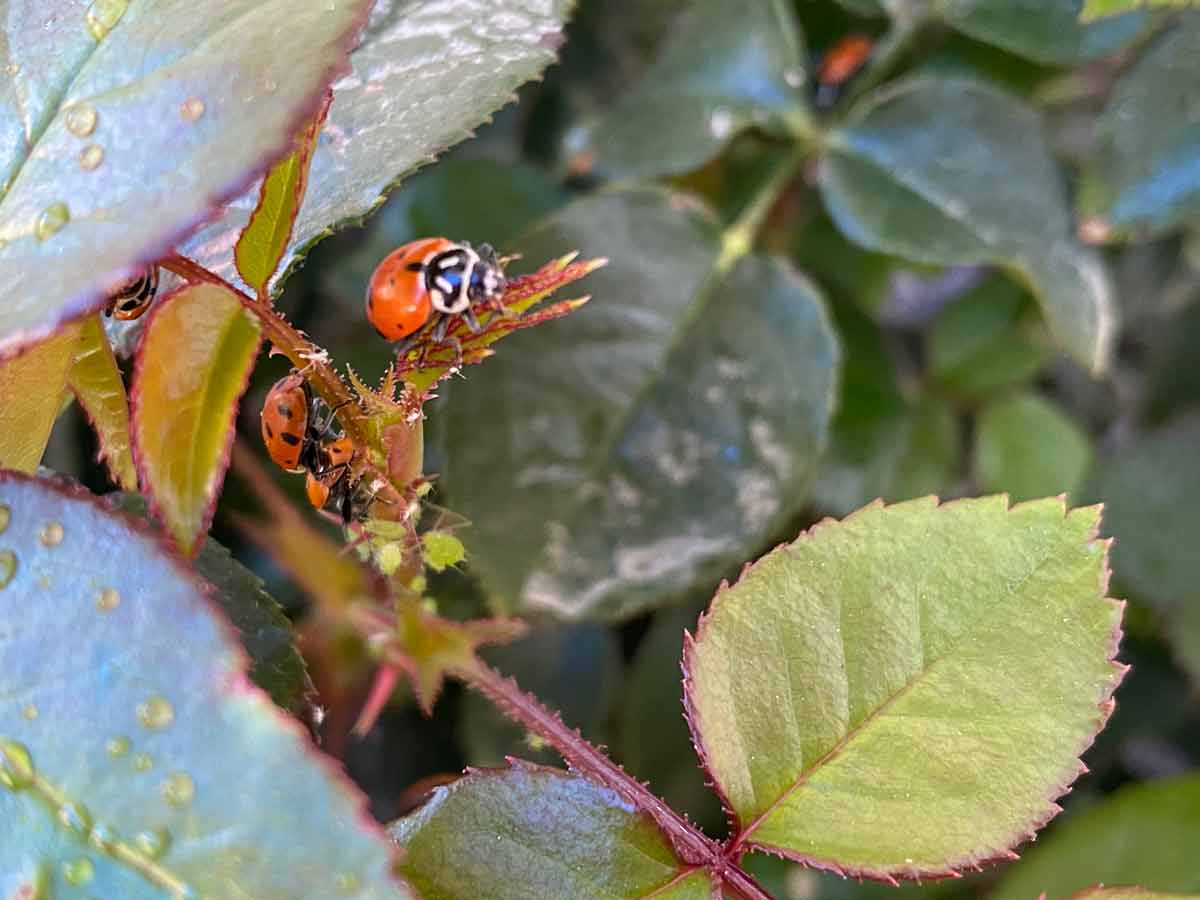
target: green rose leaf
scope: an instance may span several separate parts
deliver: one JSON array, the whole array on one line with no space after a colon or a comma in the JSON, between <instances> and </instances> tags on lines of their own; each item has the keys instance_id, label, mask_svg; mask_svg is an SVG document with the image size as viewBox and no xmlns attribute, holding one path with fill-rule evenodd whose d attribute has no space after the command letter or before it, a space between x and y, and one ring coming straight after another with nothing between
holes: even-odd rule
<instances>
[{"instance_id":1,"label":"green rose leaf","mask_svg":"<svg viewBox=\"0 0 1200 900\"><path fill-rule=\"evenodd\" d=\"M1103 598L1107 579L1105 543L1097 539L1098 507L1067 511L1059 500L1038 501L1009 508L1004 497L938 503L930 498L890 506L872 505L839 522L828 521L755 563L735 584L720 591L685 655L687 704L697 744L735 822L737 845L784 855L819 868L887 880L951 874L979 862L1012 855L1010 850L1059 810L1053 801L1082 770L1078 757L1106 721L1123 667L1114 663L1122 605Z\"/></svg>"},{"instance_id":2,"label":"green rose leaf","mask_svg":"<svg viewBox=\"0 0 1200 900\"><path fill-rule=\"evenodd\" d=\"M1002 266L1032 289L1059 344L1095 372L1106 367L1115 330L1116 310L1108 275L1100 258L1076 242L1061 175L1042 137L1035 112L995 89L970 80L926 77L906 80L871 95L853 111L845 126L831 133L820 177L824 201L841 230L852 240L870 248L929 264L990 263Z\"/></svg>"},{"instance_id":3,"label":"green rose leaf","mask_svg":"<svg viewBox=\"0 0 1200 900\"><path fill-rule=\"evenodd\" d=\"M389 827L390 832L406 852L400 870L427 900L576 900L583 897L711 900L713 886L703 870L689 870L677 861L667 841L647 814L633 811L613 793L582 778L514 759L505 770L474 770L448 786L437 787L424 807Z\"/></svg>"},{"instance_id":4,"label":"green rose leaf","mask_svg":"<svg viewBox=\"0 0 1200 900\"><path fill-rule=\"evenodd\" d=\"M98 441L101 455L114 482L125 490L137 490L137 477L131 450L129 406L123 377L98 315L81 322L79 340L75 356L67 375L67 384L91 423Z\"/></svg>"},{"instance_id":5,"label":"green rose leaf","mask_svg":"<svg viewBox=\"0 0 1200 900\"><path fill-rule=\"evenodd\" d=\"M685 195L646 189L606 192L575 203L516 245L528 260L550 259L581 246L612 261L587 279L595 299L569 317L509 337L483 375L448 385L440 429L445 446L444 483L450 505L475 523L467 539L470 560L500 610L539 610L569 619L625 616L718 577L730 566L752 554L801 506L827 429L839 353L817 289L778 260L749 256L722 272L718 232L709 212Z\"/></svg>"},{"instance_id":6,"label":"green rose leaf","mask_svg":"<svg viewBox=\"0 0 1200 900\"><path fill-rule=\"evenodd\" d=\"M399 898L409 895L390 878L390 847L365 817L362 798L319 755L294 721L284 717L246 677L246 660L208 600L211 591L135 520L112 511L77 487L5 473L0 478L0 573L0 620L22 624L0 634L0 816L6 835L0 846L0 896L88 896L136 900L191 896L249 896L269 900L341 896L346 884L356 885L358 897Z\"/></svg>"},{"instance_id":7,"label":"green rose leaf","mask_svg":"<svg viewBox=\"0 0 1200 900\"><path fill-rule=\"evenodd\" d=\"M497 110L514 99L514 91L553 62L573 0L489 0L485 7L443 0L412 0L375 5L359 46L350 55L351 72L333 85L333 100L311 162L310 183L274 280L277 284L309 246L338 226L360 220L376 208L398 181L452 145L467 138ZM257 190L232 203L217 220L186 244L182 252L227 277L237 278L228 251L230 236L242 230L257 202Z\"/></svg>"},{"instance_id":8,"label":"green rose leaf","mask_svg":"<svg viewBox=\"0 0 1200 900\"><path fill-rule=\"evenodd\" d=\"M1082 234L1101 241L1115 236L1154 234L1174 228L1200 217L1200 166L1196 162L1200 149L1200 96L1193 88L1200 79L1200 23L1192 16L1185 16L1178 24L1167 30L1117 83L1097 124L1098 148L1082 180L1079 198Z\"/></svg>"},{"instance_id":9,"label":"green rose leaf","mask_svg":"<svg viewBox=\"0 0 1200 900\"><path fill-rule=\"evenodd\" d=\"M0 276L6 292L0 328L0 352L30 343L99 304L109 289L139 264L152 262L289 147L298 122L308 117L331 78L340 70L370 3L358 0L298 5L287 0L169 0L81 3L72 0L15 0L5 6L5 39L0 48Z\"/></svg>"},{"instance_id":10,"label":"green rose leaf","mask_svg":"<svg viewBox=\"0 0 1200 900\"><path fill-rule=\"evenodd\" d=\"M804 89L806 81L804 41L790 5L782 0L760 0L750 3L732 3L727 0L694 0L671 29L659 59L643 76L637 86L584 132L575 151L594 158L599 167L645 177L688 171L715 157L736 134L755 125L782 135L807 120Z\"/></svg>"},{"instance_id":11,"label":"green rose leaf","mask_svg":"<svg viewBox=\"0 0 1200 900\"><path fill-rule=\"evenodd\" d=\"M1080 13L1080 20L1084 22L1092 22L1102 18L1120 15L1136 9L1147 8L1174 9L1197 5L1197 0L1084 0L1083 7Z\"/></svg>"},{"instance_id":12,"label":"green rose leaf","mask_svg":"<svg viewBox=\"0 0 1200 900\"><path fill-rule=\"evenodd\" d=\"M1015 501L1073 492L1079 487L1091 464L1092 453L1087 434L1055 405L1033 393L1021 393L990 403L980 412L977 423L975 449L975 467L983 489L989 492L1008 492Z\"/></svg>"},{"instance_id":13,"label":"green rose leaf","mask_svg":"<svg viewBox=\"0 0 1200 900\"><path fill-rule=\"evenodd\" d=\"M134 454L143 487L151 498L153 508L180 549L190 556L208 526L227 466L238 402L244 391L258 351L260 323L228 289L211 283L188 286L162 300L152 313L140 346L132 389Z\"/></svg>"},{"instance_id":14,"label":"green rose leaf","mask_svg":"<svg viewBox=\"0 0 1200 900\"><path fill-rule=\"evenodd\" d=\"M1012 866L988 900L1026 900L1044 893L1048 900L1062 900L1093 884L1136 885L1156 891L1200 892L1200 869L1196 866L1194 848L1200 844L1200 777L1192 775L1124 788L1099 805L1064 820L1044 841L1040 841L1019 864ZM1133 898L1149 900L1158 896L1129 892ZM1116 900L1103 893L1104 900Z\"/></svg>"},{"instance_id":15,"label":"green rose leaf","mask_svg":"<svg viewBox=\"0 0 1200 900\"><path fill-rule=\"evenodd\" d=\"M67 386L67 377L80 340L80 328L72 324L58 333L28 349L16 358L0 361L0 467L33 473L41 461L55 421L62 407L62 395Z\"/></svg>"}]
</instances>

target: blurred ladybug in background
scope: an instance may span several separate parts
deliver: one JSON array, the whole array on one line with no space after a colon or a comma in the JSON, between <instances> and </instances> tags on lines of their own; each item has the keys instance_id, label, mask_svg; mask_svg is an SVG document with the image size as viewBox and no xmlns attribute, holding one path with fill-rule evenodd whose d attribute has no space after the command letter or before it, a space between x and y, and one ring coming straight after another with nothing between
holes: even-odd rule
<instances>
[{"instance_id":1,"label":"blurred ladybug in background","mask_svg":"<svg viewBox=\"0 0 1200 900\"><path fill-rule=\"evenodd\" d=\"M274 384L268 393L261 412L261 424L263 440L272 461L285 470L291 472L319 469L321 464L321 443L331 427L336 410L331 410L323 422L320 415L323 404L313 394L308 382L294 370Z\"/></svg>"},{"instance_id":2,"label":"blurred ladybug in background","mask_svg":"<svg viewBox=\"0 0 1200 900\"><path fill-rule=\"evenodd\" d=\"M106 316L122 320L134 320L140 318L146 311L153 301L157 291L159 278L157 266L150 266L112 293L104 310Z\"/></svg>"},{"instance_id":3,"label":"blurred ladybug in background","mask_svg":"<svg viewBox=\"0 0 1200 900\"><path fill-rule=\"evenodd\" d=\"M382 337L390 341L404 341L401 352L411 347L417 334L431 321L435 322L430 335L433 343L441 343L457 318L461 318L472 332L480 330L474 309L483 306L497 308L505 287L503 270L493 248L485 244L476 249L465 243L457 243L442 237L420 239L404 244L382 260L373 273L368 285L366 305L368 319Z\"/></svg>"},{"instance_id":4,"label":"blurred ladybug in background","mask_svg":"<svg viewBox=\"0 0 1200 900\"><path fill-rule=\"evenodd\" d=\"M856 33L845 36L830 48L818 66L816 84L815 104L818 109L825 110L830 108L836 101L842 90L861 70L870 58L873 50L873 41L865 35Z\"/></svg>"}]
</instances>

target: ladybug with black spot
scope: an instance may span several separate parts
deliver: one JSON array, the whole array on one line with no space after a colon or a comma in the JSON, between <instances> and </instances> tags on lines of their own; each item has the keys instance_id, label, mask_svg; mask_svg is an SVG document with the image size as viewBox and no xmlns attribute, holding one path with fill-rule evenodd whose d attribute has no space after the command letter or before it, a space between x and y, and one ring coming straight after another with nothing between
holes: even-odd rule
<instances>
[{"instance_id":1,"label":"ladybug with black spot","mask_svg":"<svg viewBox=\"0 0 1200 900\"><path fill-rule=\"evenodd\" d=\"M104 310L106 316L126 321L140 318L146 311L154 300L158 287L158 266L150 266L121 286L110 295Z\"/></svg>"},{"instance_id":2,"label":"ladybug with black spot","mask_svg":"<svg viewBox=\"0 0 1200 900\"><path fill-rule=\"evenodd\" d=\"M320 510L332 505L346 526L361 517L369 500L361 490L361 478L356 478L353 471L356 448L349 437L343 436L320 445L317 454L317 465L308 471L306 482L306 494L312 506Z\"/></svg>"},{"instance_id":3,"label":"ladybug with black spot","mask_svg":"<svg viewBox=\"0 0 1200 900\"><path fill-rule=\"evenodd\" d=\"M321 465L320 448L332 425L336 410L331 410L323 421L321 414L323 404L313 393L308 383L297 371L293 370L274 384L268 393L261 412L261 427L263 440L272 461L285 470L294 473L319 469Z\"/></svg>"},{"instance_id":4,"label":"ladybug with black spot","mask_svg":"<svg viewBox=\"0 0 1200 900\"><path fill-rule=\"evenodd\" d=\"M435 322L429 336L434 343L442 343L450 326L460 318L473 333L481 328L475 313L482 307L499 309L506 282L502 267L493 248L485 244L476 249L465 243L437 237L416 240L402 245L382 260L373 273L368 285L366 307L368 319L382 337L390 341L403 341L399 352L406 351L429 322Z\"/></svg>"}]
</instances>

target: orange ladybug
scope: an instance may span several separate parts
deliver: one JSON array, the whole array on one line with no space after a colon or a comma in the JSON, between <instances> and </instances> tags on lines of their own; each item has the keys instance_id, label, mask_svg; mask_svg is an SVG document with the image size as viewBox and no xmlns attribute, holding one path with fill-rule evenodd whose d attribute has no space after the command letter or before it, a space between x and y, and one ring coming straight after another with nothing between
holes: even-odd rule
<instances>
[{"instance_id":1,"label":"orange ladybug","mask_svg":"<svg viewBox=\"0 0 1200 900\"><path fill-rule=\"evenodd\" d=\"M142 316L153 302L158 286L158 266L149 266L138 275L121 286L110 296L104 311L106 316L113 317L119 320L133 320Z\"/></svg>"},{"instance_id":2,"label":"orange ladybug","mask_svg":"<svg viewBox=\"0 0 1200 900\"><path fill-rule=\"evenodd\" d=\"M457 243L443 237L421 239L404 244L382 260L372 275L367 288L366 308L368 319L382 337L390 341L405 341L405 349L429 321L436 321L430 335L434 343L441 343L452 323L460 317L473 332L480 328L475 312L476 307L496 304L504 290L505 278L494 249L485 244L477 250L465 243Z\"/></svg>"},{"instance_id":3,"label":"orange ladybug","mask_svg":"<svg viewBox=\"0 0 1200 900\"><path fill-rule=\"evenodd\" d=\"M354 443L347 437L342 436L320 446L317 455L317 464L309 469L306 481L306 494L312 506L319 510L332 503L339 513L344 523L349 525L361 512L356 483L351 468L355 453Z\"/></svg>"},{"instance_id":4,"label":"orange ladybug","mask_svg":"<svg viewBox=\"0 0 1200 900\"><path fill-rule=\"evenodd\" d=\"M294 370L274 384L268 393L261 412L261 428L263 440L272 461L288 472L299 472L320 467L320 443L329 431L336 410L332 410L323 422L320 417L321 401L314 396L308 382Z\"/></svg>"},{"instance_id":5,"label":"orange ladybug","mask_svg":"<svg viewBox=\"0 0 1200 900\"><path fill-rule=\"evenodd\" d=\"M816 106L821 109L828 109L836 100L842 87L854 77L868 61L873 50L873 41L866 35L855 33L846 36L838 41L825 55L818 68L817 77Z\"/></svg>"}]
</instances>

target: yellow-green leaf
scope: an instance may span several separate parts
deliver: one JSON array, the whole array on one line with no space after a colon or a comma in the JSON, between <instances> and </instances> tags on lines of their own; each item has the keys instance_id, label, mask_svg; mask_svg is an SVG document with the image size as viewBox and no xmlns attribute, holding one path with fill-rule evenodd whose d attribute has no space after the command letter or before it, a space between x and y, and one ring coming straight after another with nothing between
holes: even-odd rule
<instances>
[{"instance_id":1,"label":"yellow-green leaf","mask_svg":"<svg viewBox=\"0 0 1200 900\"><path fill-rule=\"evenodd\" d=\"M121 372L97 314L85 320L81 327L75 358L67 375L67 384L88 417L96 433L100 448L100 456L104 460L113 479L123 490L134 491L137 487L137 478L130 445L128 400Z\"/></svg>"},{"instance_id":2,"label":"yellow-green leaf","mask_svg":"<svg viewBox=\"0 0 1200 900\"><path fill-rule=\"evenodd\" d=\"M143 486L151 498L153 508L182 551L192 553L211 519L212 507L224 477L239 398L243 392L259 346L260 324L231 291L216 284L191 285L161 302L151 318L142 341L132 389L134 454Z\"/></svg>"},{"instance_id":3,"label":"yellow-green leaf","mask_svg":"<svg viewBox=\"0 0 1200 900\"><path fill-rule=\"evenodd\" d=\"M0 467L32 473L40 462L53 426L61 407L61 398L80 333L78 324L72 324L18 356L0 363Z\"/></svg>"},{"instance_id":4,"label":"yellow-green leaf","mask_svg":"<svg viewBox=\"0 0 1200 900\"><path fill-rule=\"evenodd\" d=\"M1085 0L1084 4L1079 16L1081 22L1087 23L1102 18L1124 14L1132 10L1148 7L1153 8L1180 8L1200 6L1199 0Z\"/></svg>"}]
</instances>

